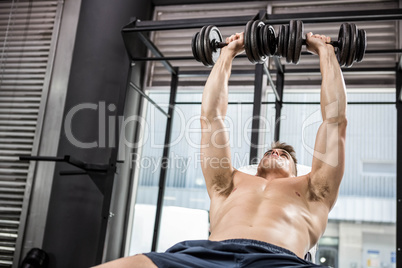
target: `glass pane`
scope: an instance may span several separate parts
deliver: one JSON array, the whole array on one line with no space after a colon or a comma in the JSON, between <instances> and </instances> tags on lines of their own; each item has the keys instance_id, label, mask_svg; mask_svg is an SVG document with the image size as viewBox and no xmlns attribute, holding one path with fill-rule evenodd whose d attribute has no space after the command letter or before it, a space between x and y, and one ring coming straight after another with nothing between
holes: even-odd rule
<instances>
[{"instance_id":1,"label":"glass pane","mask_svg":"<svg viewBox=\"0 0 402 268\"><path fill-rule=\"evenodd\" d=\"M395 102L395 92L390 91L392 92L384 93L348 93L347 96L348 102Z\"/></svg>"},{"instance_id":2,"label":"glass pane","mask_svg":"<svg viewBox=\"0 0 402 268\"><path fill-rule=\"evenodd\" d=\"M318 251L317 252L316 259L316 263L322 265L332 267L337 267L338 251L336 248L328 247L320 247Z\"/></svg>"},{"instance_id":3,"label":"glass pane","mask_svg":"<svg viewBox=\"0 0 402 268\"><path fill-rule=\"evenodd\" d=\"M283 100L286 102L320 102L320 95L318 90L316 93L284 93L283 96ZM286 92L286 91L287 90L283 91Z\"/></svg>"},{"instance_id":4,"label":"glass pane","mask_svg":"<svg viewBox=\"0 0 402 268\"><path fill-rule=\"evenodd\" d=\"M229 129L229 134L231 151L232 163L235 168L238 168L249 165L250 152L252 123L252 119L253 105L247 105L229 105L226 118L225 119L226 125Z\"/></svg>"},{"instance_id":5,"label":"glass pane","mask_svg":"<svg viewBox=\"0 0 402 268\"><path fill-rule=\"evenodd\" d=\"M395 92L388 90L385 93L383 92L380 93L378 92L371 93L347 92L347 101L350 102L395 102ZM319 89L312 92L306 93L286 93L286 88L284 92L283 98L285 102L320 102L320 98ZM269 97L269 101L275 101L274 95Z\"/></svg>"},{"instance_id":6,"label":"glass pane","mask_svg":"<svg viewBox=\"0 0 402 268\"><path fill-rule=\"evenodd\" d=\"M139 253L151 251L152 242L155 219L161 161L163 150L167 118L153 105L147 101L147 110L145 119L146 125L142 142L143 146L139 145L140 147L138 155L133 155L133 162L139 170L138 183L134 213L129 255L133 255ZM168 103L169 94L151 93L149 96L155 101L162 103Z\"/></svg>"},{"instance_id":7,"label":"glass pane","mask_svg":"<svg viewBox=\"0 0 402 268\"><path fill-rule=\"evenodd\" d=\"M166 188L163 203L162 214L157 251L164 251L176 243L184 240L203 239L207 239L209 226L208 219L209 199L206 189L200 163L200 117L201 105L176 105L175 110L176 111L173 120L171 146L169 156L169 162L166 181Z\"/></svg>"},{"instance_id":8,"label":"glass pane","mask_svg":"<svg viewBox=\"0 0 402 268\"><path fill-rule=\"evenodd\" d=\"M260 121L260 134L264 138L263 143L260 143L261 149L260 151L259 149L259 158L261 158L266 151L271 147L271 144L274 140L275 126L276 122L275 117L276 115L275 104L266 104L262 105L262 112L261 112L263 120ZM267 98L269 102L275 102L275 97L274 93L270 92L269 92ZM262 134L261 131L266 131Z\"/></svg>"},{"instance_id":9,"label":"glass pane","mask_svg":"<svg viewBox=\"0 0 402 268\"><path fill-rule=\"evenodd\" d=\"M201 103L202 99L202 91L198 90L180 90L179 88L176 98L176 102L197 102ZM247 92L236 92L239 90L234 89L231 87L229 92L228 101L231 102L253 102L253 91Z\"/></svg>"},{"instance_id":10,"label":"glass pane","mask_svg":"<svg viewBox=\"0 0 402 268\"><path fill-rule=\"evenodd\" d=\"M319 242L319 249L325 246L325 250L317 252L316 261L330 265L334 263L336 267L378 267L395 267L395 258L396 184L396 110L394 104L388 105L348 105L347 115L348 121L346 144L346 160L345 171L336 205L330 213L328 226L324 238L335 234L339 241L339 248L338 261L333 263L334 250L329 247L328 240ZM298 105L284 104L282 111L284 118L281 122L281 140L295 146L299 163L310 166L312 161L312 155L317 131L322 119L319 105ZM348 93L348 101L393 101L396 93ZM285 94L287 101L314 101L319 98L319 94Z\"/></svg>"},{"instance_id":11,"label":"glass pane","mask_svg":"<svg viewBox=\"0 0 402 268\"><path fill-rule=\"evenodd\" d=\"M298 163L307 166L311 166L312 160L312 155L311 153L314 147L315 137L318 129L322 120L320 108L320 104L310 104L306 105L302 104L284 104L281 111L280 134L280 141L285 142L293 146L296 152ZM288 101L307 102L317 101L317 97L319 102L319 94L308 93L310 94L284 94L284 98Z\"/></svg>"},{"instance_id":12,"label":"glass pane","mask_svg":"<svg viewBox=\"0 0 402 268\"><path fill-rule=\"evenodd\" d=\"M200 161L200 138L201 140L200 119L201 105L176 105L176 113L173 120L172 135L169 159L169 163L163 207L160 233L157 251L164 251L176 243L184 240L203 239L208 239L209 233L209 211L210 201L206 190L205 181L202 173ZM246 131L247 125L250 121L252 110L252 105L229 105L225 122L229 132L232 160L233 166L238 167L244 165L248 165L249 159L249 142L252 131ZM183 94L179 93L181 100L186 101L194 97L189 94ZM234 99L242 99L244 94L242 93L231 93Z\"/></svg>"}]
</instances>

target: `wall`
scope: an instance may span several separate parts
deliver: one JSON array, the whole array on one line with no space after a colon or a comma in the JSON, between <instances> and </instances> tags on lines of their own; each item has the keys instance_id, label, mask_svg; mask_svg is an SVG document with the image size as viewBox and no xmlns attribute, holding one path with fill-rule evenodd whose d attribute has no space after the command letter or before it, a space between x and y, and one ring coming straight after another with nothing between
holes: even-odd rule
<instances>
[{"instance_id":1,"label":"wall","mask_svg":"<svg viewBox=\"0 0 402 268\"><path fill-rule=\"evenodd\" d=\"M69 155L89 163L108 163L112 153L113 145L108 144L108 135L103 136L109 126L102 119L101 107L104 103L106 109L104 118L115 117L119 108L107 110L112 105L117 106L120 96L124 96L127 86L127 81L129 73L129 62L120 32L121 28L135 16L141 19L150 19L151 9L151 3L146 1L113 0L113 1L99 0L82 1L66 99L64 113L64 119L69 111L78 105L89 104L93 105L93 109L80 110L72 119L71 132L76 140L86 143L97 142L97 146L90 148L83 148L72 141L63 129L60 139L57 156ZM50 267L88 267L94 265L98 243L101 220L101 209L103 198L96 186L87 175L71 176L60 176L59 171L75 169L64 163L58 163L55 170L44 237L43 249L50 254ZM140 78L142 65L134 70ZM68 122L63 122L63 127L69 127ZM105 138L105 146L102 146L102 138ZM144 50L138 50L144 54Z\"/></svg>"},{"instance_id":2,"label":"wall","mask_svg":"<svg viewBox=\"0 0 402 268\"><path fill-rule=\"evenodd\" d=\"M335 237L339 238L338 253L338 267L357 268L364 267L377 267L374 261L377 260L379 267L383 267L392 268L396 267L391 258L395 252L396 238L396 232L395 225L390 224L372 223L346 222L330 222L323 236L326 237ZM369 264L368 259L371 259L371 266Z\"/></svg>"}]
</instances>

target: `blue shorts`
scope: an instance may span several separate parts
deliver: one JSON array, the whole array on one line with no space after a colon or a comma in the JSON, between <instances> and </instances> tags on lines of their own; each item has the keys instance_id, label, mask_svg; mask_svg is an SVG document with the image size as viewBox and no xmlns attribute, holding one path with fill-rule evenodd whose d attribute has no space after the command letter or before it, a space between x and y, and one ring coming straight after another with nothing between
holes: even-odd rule
<instances>
[{"instance_id":1,"label":"blue shorts","mask_svg":"<svg viewBox=\"0 0 402 268\"><path fill-rule=\"evenodd\" d=\"M163 253L150 252L143 254L154 262L154 264L160 268L186 268L190 267L205 268L210 268L247 267L267 267L272 268L297 267L301 268L314 267L326 267L317 265L302 259L292 252L286 249L261 241L246 239L232 239L223 241L195 240L181 242L173 246Z\"/></svg>"}]
</instances>

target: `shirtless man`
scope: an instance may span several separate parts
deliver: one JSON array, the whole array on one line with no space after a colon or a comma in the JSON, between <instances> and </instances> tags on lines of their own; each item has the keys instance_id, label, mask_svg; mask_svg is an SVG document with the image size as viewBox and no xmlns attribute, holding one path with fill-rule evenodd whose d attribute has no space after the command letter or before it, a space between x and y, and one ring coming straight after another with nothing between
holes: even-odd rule
<instances>
[{"instance_id":1,"label":"shirtless man","mask_svg":"<svg viewBox=\"0 0 402 268\"><path fill-rule=\"evenodd\" d=\"M157 267L189 267L318 267L302 258L317 242L326 229L329 211L335 204L344 170L346 124L346 92L342 74L332 46L325 44L331 39L320 35L307 34L308 50L319 55L322 78L321 95L321 109L323 120L317 134L311 173L297 177L295 159L290 146L278 146L265 153L259 164L257 174L253 176L236 170L231 164L231 157L228 134L225 130L224 120L228 103L228 82L234 57L244 50L244 37L242 33L231 36L225 41L230 44L221 50L221 55L212 70L205 87L202 100L201 125L203 129L201 151L204 161L202 167L208 193L211 200L210 211L210 225L211 233L209 240L187 241L177 244L164 253L151 253L141 254L108 263L100 267Z\"/></svg>"}]
</instances>

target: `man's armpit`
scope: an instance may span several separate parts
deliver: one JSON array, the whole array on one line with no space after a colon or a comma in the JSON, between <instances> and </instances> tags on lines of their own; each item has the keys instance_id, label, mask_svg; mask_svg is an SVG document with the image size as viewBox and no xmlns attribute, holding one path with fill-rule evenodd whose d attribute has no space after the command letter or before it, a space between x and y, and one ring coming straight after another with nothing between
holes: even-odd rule
<instances>
[{"instance_id":1,"label":"man's armpit","mask_svg":"<svg viewBox=\"0 0 402 268\"><path fill-rule=\"evenodd\" d=\"M233 179L234 175L237 171L235 168L234 170L231 174L229 179L225 173L219 173L214 176L212 182L214 190L220 195L227 197L232 191L234 186Z\"/></svg>"},{"instance_id":2,"label":"man's armpit","mask_svg":"<svg viewBox=\"0 0 402 268\"><path fill-rule=\"evenodd\" d=\"M308 180L308 200L311 201L322 201L326 199L330 193L330 188L328 183L325 177L322 177L318 179L315 179L315 183L313 185L310 174Z\"/></svg>"}]
</instances>

